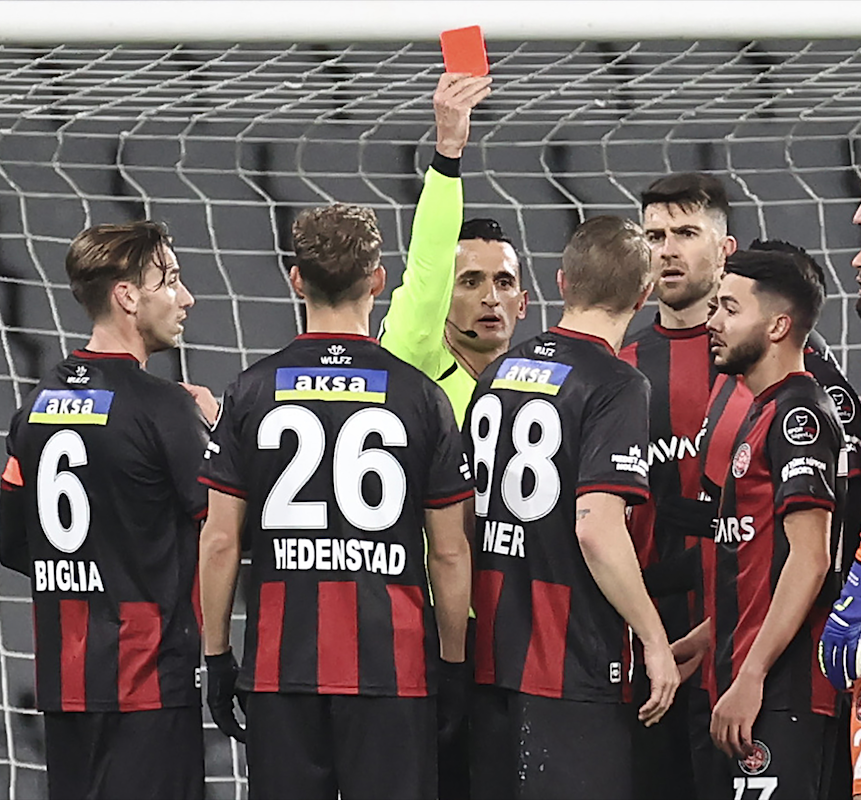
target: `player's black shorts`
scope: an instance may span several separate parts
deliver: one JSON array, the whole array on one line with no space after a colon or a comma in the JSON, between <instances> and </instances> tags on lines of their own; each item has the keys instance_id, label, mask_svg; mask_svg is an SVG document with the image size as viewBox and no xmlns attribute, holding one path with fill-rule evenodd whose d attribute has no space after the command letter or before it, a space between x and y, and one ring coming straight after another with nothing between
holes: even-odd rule
<instances>
[{"instance_id":1,"label":"player's black shorts","mask_svg":"<svg viewBox=\"0 0 861 800\"><path fill-rule=\"evenodd\" d=\"M45 712L46 752L50 800L204 800L204 757L201 706L130 712Z\"/></svg>"},{"instance_id":2,"label":"player's black shorts","mask_svg":"<svg viewBox=\"0 0 861 800\"><path fill-rule=\"evenodd\" d=\"M722 780L713 775L711 786L698 786L698 797L704 800L823 800L827 797L837 728L837 719L809 712L797 714L787 711L769 711L763 710L758 716L753 728L755 753L743 761L723 757L725 772Z\"/></svg>"},{"instance_id":3,"label":"player's black shorts","mask_svg":"<svg viewBox=\"0 0 861 800\"><path fill-rule=\"evenodd\" d=\"M690 800L695 796L693 772L691 761L692 736L689 730L688 697L691 690L688 684L681 684L678 689L672 705L658 723L649 727L639 724L633 725L633 758L634 796L640 800ZM638 709L648 700L651 688L644 669L638 666L635 675L634 708Z\"/></svg>"},{"instance_id":4,"label":"player's black shorts","mask_svg":"<svg viewBox=\"0 0 861 800\"><path fill-rule=\"evenodd\" d=\"M435 800L437 793L436 768L436 698L403 698L302 694L249 693L246 710L249 800L336 800L339 791L342 800Z\"/></svg>"},{"instance_id":5,"label":"player's black shorts","mask_svg":"<svg viewBox=\"0 0 861 800\"><path fill-rule=\"evenodd\" d=\"M535 696L479 684L474 689L471 717L471 800L629 800L632 795L631 764L631 730L635 712L628 706L620 704L576 702Z\"/></svg>"}]
</instances>

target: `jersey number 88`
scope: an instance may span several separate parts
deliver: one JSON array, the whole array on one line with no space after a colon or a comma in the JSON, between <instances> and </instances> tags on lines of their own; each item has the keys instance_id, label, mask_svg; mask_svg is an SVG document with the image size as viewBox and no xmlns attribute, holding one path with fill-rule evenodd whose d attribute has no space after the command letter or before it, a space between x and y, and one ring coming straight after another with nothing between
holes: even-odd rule
<instances>
[{"instance_id":1,"label":"jersey number 88","mask_svg":"<svg viewBox=\"0 0 861 800\"><path fill-rule=\"evenodd\" d=\"M518 410L512 425L511 438L515 453L505 467L500 484L502 500L509 511L520 520L526 522L538 520L552 511L560 497L561 483L559 474L553 459L562 443L561 421L557 409L544 399L531 399ZM471 417L470 430L474 451L474 473L476 477L475 511L478 516L487 516L489 505L502 418L502 402L495 394L485 394L475 404ZM527 471L532 475L534 484L528 495L523 492L524 476ZM480 464L487 470L487 481L483 488L479 484Z\"/></svg>"}]
</instances>

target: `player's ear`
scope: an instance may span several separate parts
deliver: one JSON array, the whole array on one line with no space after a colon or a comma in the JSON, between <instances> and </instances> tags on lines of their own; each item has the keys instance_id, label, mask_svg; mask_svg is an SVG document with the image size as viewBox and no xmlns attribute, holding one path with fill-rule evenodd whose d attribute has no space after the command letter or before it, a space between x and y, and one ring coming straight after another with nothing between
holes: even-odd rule
<instances>
[{"instance_id":1,"label":"player's ear","mask_svg":"<svg viewBox=\"0 0 861 800\"><path fill-rule=\"evenodd\" d=\"M304 283L298 267L297 265L293 265L290 269L289 274L289 279L292 287L297 296L301 299L305 299Z\"/></svg>"},{"instance_id":2,"label":"player's ear","mask_svg":"<svg viewBox=\"0 0 861 800\"><path fill-rule=\"evenodd\" d=\"M522 291L519 305L517 315L517 319L521 320L525 318L527 309L528 301L528 290L524 289Z\"/></svg>"},{"instance_id":3,"label":"player's ear","mask_svg":"<svg viewBox=\"0 0 861 800\"><path fill-rule=\"evenodd\" d=\"M642 291L635 304L634 309L634 313L639 312L644 306L654 288L654 281L650 281Z\"/></svg>"},{"instance_id":4,"label":"player's ear","mask_svg":"<svg viewBox=\"0 0 861 800\"><path fill-rule=\"evenodd\" d=\"M140 290L134 283L127 281L119 281L111 288L112 306L115 302L124 313L132 315L136 313L140 294Z\"/></svg>"},{"instance_id":5,"label":"player's ear","mask_svg":"<svg viewBox=\"0 0 861 800\"><path fill-rule=\"evenodd\" d=\"M560 296L563 301L566 301L568 284L563 269L559 268L556 274L556 282Z\"/></svg>"},{"instance_id":6,"label":"player's ear","mask_svg":"<svg viewBox=\"0 0 861 800\"><path fill-rule=\"evenodd\" d=\"M734 236L728 235L725 239L723 245L723 252L725 257L729 256L736 252L738 248L738 241Z\"/></svg>"},{"instance_id":7,"label":"player's ear","mask_svg":"<svg viewBox=\"0 0 861 800\"><path fill-rule=\"evenodd\" d=\"M371 279L370 292L373 297L378 297L384 290L386 282L386 271L382 264L378 264L371 275Z\"/></svg>"},{"instance_id":8,"label":"player's ear","mask_svg":"<svg viewBox=\"0 0 861 800\"><path fill-rule=\"evenodd\" d=\"M768 334L770 341L776 343L781 341L788 337L793 329L793 325L791 317L785 313L780 313L773 317L769 327Z\"/></svg>"}]
</instances>

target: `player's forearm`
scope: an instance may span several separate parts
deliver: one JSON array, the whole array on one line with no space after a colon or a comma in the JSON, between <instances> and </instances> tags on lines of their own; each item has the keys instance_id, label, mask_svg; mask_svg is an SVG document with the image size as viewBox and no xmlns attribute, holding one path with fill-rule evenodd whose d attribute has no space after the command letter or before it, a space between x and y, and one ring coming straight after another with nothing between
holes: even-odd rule
<instances>
[{"instance_id":1,"label":"player's forearm","mask_svg":"<svg viewBox=\"0 0 861 800\"><path fill-rule=\"evenodd\" d=\"M425 526L428 539L428 573L434 598L434 608L440 639L442 658L447 661L457 662L464 661L466 630L471 592L471 562L470 547L466 532L474 518L473 501L468 500L439 509L427 509L425 516Z\"/></svg>"},{"instance_id":2,"label":"player's forearm","mask_svg":"<svg viewBox=\"0 0 861 800\"><path fill-rule=\"evenodd\" d=\"M623 519L605 523L593 521L589 526L578 523L577 536L586 564L599 588L606 598L631 627L644 644L665 644L668 639L656 609L646 590L633 546ZM582 511L588 509L578 502L578 509Z\"/></svg>"},{"instance_id":3,"label":"player's forearm","mask_svg":"<svg viewBox=\"0 0 861 800\"><path fill-rule=\"evenodd\" d=\"M770 669L797 633L809 612L826 576L830 562L826 548L822 548L818 556L808 548L790 547L790 552L779 576L771 602L762 625L740 669L741 673L764 679Z\"/></svg>"},{"instance_id":4,"label":"player's forearm","mask_svg":"<svg viewBox=\"0 0 861 800\"><path fill-rule=\"evenodd\" d=\"M468 545L465 540L460 552L441 555L428 554L428 571L434 599L434 608L440 640L441 656L445 661L460 662L465 659L465 643L471 593L471 565Z\"/></svg>"},{"instance_id":5,"label":"player's forearm","mask_svg":"<svg viewBox=\"0 0 861 800\"><path fill-rule=\"evenodd\" d=\"M240 562L240 537L219 529L212 523L211 518L204 524L200 540L200 579L201 607L203 619L204 651L206 655L217 655L225 652L230 647L230 619Z\"/></svg>"}]
</instances>

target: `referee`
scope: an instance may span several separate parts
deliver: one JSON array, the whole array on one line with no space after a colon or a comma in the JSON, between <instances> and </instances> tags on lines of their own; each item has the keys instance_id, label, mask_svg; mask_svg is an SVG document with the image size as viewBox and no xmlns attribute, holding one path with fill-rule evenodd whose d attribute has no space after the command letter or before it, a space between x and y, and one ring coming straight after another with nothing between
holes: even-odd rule
<instances>
[{"instance_id":1,"label":"referee","mask_svg":"<svg viewBox=\"0 0 861 800\"><path fill-rule=\"evenodd\" d=\"M443 73L433 98L437 135L436 150L416 209L403 284L393 291L390 308L381 328L381 346L434 379L449 397L459 427L482 369L508 349L517 320L525 317L527 294L520 284L520 267L517 252L496 221L482 218L463 222L463 194L459 163L469 135L470 111L490 93L490 79ZM463 800L469 796L469 772L465 722L439 741L439 797Z\"/></svg>"}]
</instances>

